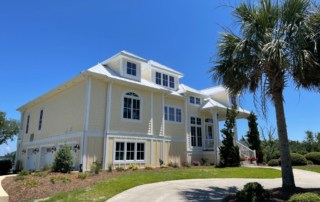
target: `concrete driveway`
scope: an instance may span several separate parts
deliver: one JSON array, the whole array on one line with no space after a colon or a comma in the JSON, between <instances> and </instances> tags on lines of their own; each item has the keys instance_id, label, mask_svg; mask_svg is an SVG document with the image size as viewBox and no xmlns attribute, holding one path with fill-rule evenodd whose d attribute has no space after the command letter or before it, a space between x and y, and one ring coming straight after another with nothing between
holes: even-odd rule
<instances>
[{"instance_id":1,"label":"concrete driveway","mask_svg":"<svg viewBox=\"0 0 320 202\"><path fill-rule=\"evenodd\" d=\"M264 186L264 188L272 188L281 187L282 183L281 178L273 179L255 179L231 178L224 179L202 179L180 180L162 182L138 186L121 193L108 200L108 202L136 201L139 202L157 202L180 201L219 201L229 194L234 193L242 189L245 184L249 182L258 182ZM320 174L313 172L295 169L294 170L295 182L297 187L310 188L320 188Z\"/></svg>"}]
</instances>

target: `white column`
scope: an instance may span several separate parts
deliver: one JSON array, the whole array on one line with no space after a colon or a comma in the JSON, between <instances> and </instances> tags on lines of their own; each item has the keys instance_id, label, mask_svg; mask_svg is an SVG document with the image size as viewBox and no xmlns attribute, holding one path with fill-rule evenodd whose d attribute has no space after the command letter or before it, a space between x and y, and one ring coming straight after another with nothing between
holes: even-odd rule
<instances>
[{"instance_id":1,"label":"white column","mask_svg":"<svg viewBox=\"0 0 320 202\"><path fill-rule=\"evenodd\" d=\"M150 135L154 135L154 128L153 130L154 126L154 122L153 124L154 120L154 104L153 102L154 98L154 94L155 93L151 92L151 96L150 98L151 102L150 107Z\"/></svg>"},{"instance_id":2,"label":"white column","mask_svg":"<svg viewBox=\"0 0 320 202\"><path fill-rule=\"evenodd\" d=\"M217 114L218 115L216 110L214 110L212 111L213 127L214 145L215 164L216 165L218 165L220 161L218 150L219 150L220 137L219 134L219 123L218 118Z\"/></svg>"},{"instance_id":3,"label":"white column","mask_svg":"<svg viewBox=\"0 0 320 202\"><path fill-rule=\"evenodd\" d=\"M83 165L82 170L85 171L87 170L86 165L86 155L87 143L87 139L86 132L88 131L89 119L90 107L91 89L91 77L89 76L87 77L86 86L86 98L85 103L84 120L84 124L82 142L82 167Z\"/></svg>"},{"instance_id":4,"label":"white column","mask_svg":"<svg viewBox=\"0 0 320 202\"><path fill-rule=\"evenodd\" d=\"M162 114L163 130L162 137L163 135L162 139L163 137L162 142L162 159L165 163L165 138L164 140L165 136L165 117L164 113L165 101L165 95L163 92L162 97Z\"/></svg>"},{"instance_id":5,"label":"white column","mask_svg":"<svg viewBox=\"0 0 320 202\"><path fill-rule=\"evenodd\" d=\"M188 99L186 96L185 103L185 114L184 118L185 124L186 142L186 150L188 151L190 150L189 145L190 147L189 134L189 129L188 124L190 120L189 121L188 110Z\"/></svg>"},{"instance_id":6,"label":"white column","mask_svg":"<svg viewBox=\"0 0 320 202\"><path fill-rule=\"evenodd\" d=\"M112 87L113 83L109 83L107 89L107 96L106 100L107 104L106 109L105 124L104 141L104 151L103 160L104 164L103 166L105 170L107 169L108 165L108 156L109 152L108 143L109 141L108 134L110 131L110 123L111 105Z\"/></svg>"}]
</instances>

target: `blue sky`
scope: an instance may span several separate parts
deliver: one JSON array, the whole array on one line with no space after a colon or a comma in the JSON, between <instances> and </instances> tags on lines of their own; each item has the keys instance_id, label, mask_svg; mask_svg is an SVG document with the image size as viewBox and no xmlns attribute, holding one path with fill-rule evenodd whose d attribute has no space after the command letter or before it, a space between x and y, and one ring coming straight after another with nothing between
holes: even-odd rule
<instances>
[{"instance_id":1,"label":"blue sky","mask_svg":"<svg viewBox=\"0 0 320 202\"><path fill-rule=\"evenodd\" d=\"M184 73L185 75L182 82L197 89L201 89L216 85L210 78L208 71L211 65L210 60L216 53L217 39L224 26L228 26L235 30L237 29L232 20L230 9L222 5L227 4L222 0L218 1L206 0L199 1L183 0L170 1L166 0L157 1L141 0L133 1L127 0L105 1L34 1L2 1L0 8L0 73L1 77L0 81L2 92L0 103L0 110L6 112L8 117L16 119L21 118L16 108L44 93L88 68L122 50L126 50L148 59L152 59ZM305 137L304 130L319 131L320 98L319 94L302 90L297 92L292 84L285 90L285 108L289 137L290 139L301 140ZM276 126L274 108L270 105L268 113L268 121L259 118L259 124L264 127ZM250 94L244 94L241 102L243 107L249 110L256 111ZM0 146L0 155L15 150L15 141L9 144ZM247 132L247 123L244 119L238 122L239 137Z\"/></svg>"}]
</instances>

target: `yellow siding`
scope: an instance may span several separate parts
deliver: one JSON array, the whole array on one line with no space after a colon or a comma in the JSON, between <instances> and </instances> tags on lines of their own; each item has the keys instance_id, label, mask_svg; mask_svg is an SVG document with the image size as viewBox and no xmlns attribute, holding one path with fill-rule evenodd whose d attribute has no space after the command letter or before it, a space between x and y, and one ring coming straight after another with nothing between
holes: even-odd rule
<instances>
[{"instance_id":1,"label":"yellow siding","mask_svg":"<svg viewBox=\"0 0 320 202\"><path fill-rule=\"evenodd\" d=\"M185 142L167 142L166 144L166 148L167 162L175 162L181 165L182 162L187 160L186 157L186 146Z\"/></svg>"},{"instance_id":2,"label":"yellow siding","mask_svg":"<svg viewBox=\"0 0 320 202\"><path fill-rule=\"evenodd\" d=\"M120 60L117 60L111 63L108 63L108 67L109 67L115 72L120 75Z\"/></svg>"},{"instance_id":3,"label":"yellow siding","mask_svg":"<svg viewBox=\"0 0 320 202\"><path fill-rule=\"evenodd\" d=\"M99 161L97 162L101 162L104 159L102 158L103 154L103 137L88 137L87 140L87 168L89 171L94 162Z\"/></svg>"},{"instance_id":4,"label":"yellow siding","mask_svg":"<svg viewBox=\"0 0 320 202\"><path fill-rule=\"evenodd\" d=\"M165 103L165 105L170 106L177 107L181 109L182 111L182 121L181 123L175 122L165 121L165 132L166 136L177 137L181 138L185 138L186 137L185 126L185 109L184 100L180 100L171 98L166 98Z\"/></svg>"},{"instance_id":5,"label":"yellow siding","mask_svg":"<svg viewBox=\"0 0 320 202\"><path fill-rule=\"evenodd\" d=\"M149 81L152 81L152 77L151 79L150 74L151 70L149 68L144 70L143 70L141 74L141 78L145 79Z\"/></svg>"},{"instance_id":6,"label":"yellow siding","mask_svg":"<svg viewBox=\"0 0 320 202\"><path fill-rule=\"evenodd\" d=\"M162 99L162 94L158 93L154 93L154 95L153 102L154 100L153 108L154 112L153 110L154 117L153 118L154 122L153 127L154 131L154 135L158 135L156 136L162 135L163 119Z\"/></svg>"},{"instance_id":7,"label":"yellow siding","mask_svg":"<svg viewBox=\"0 0 320 202\"><path fill-rule=\"evenodd\" d=\"M148 134L150 131L150 101L151 93L131 86L113 85L112 94L112 99L111 103L112 109L111 108L110 131L127 132L131 132L144 134ZM123 96L126 92L130 92L130 91L134 92L140 95L141 103L140 120L131 120L123 119L122 116Z\"/></svg>"},{"instance_id":8,"label":"yellow siding","mask_svg":"<svg viewBox=\"0 0 320 202\"><path fill-rule=\"evenodd\" d=\"M45 100L26 110L24 119L23 138L24 141L29 141L30 134L34 134L34 140L51 136L78 132L83 130L83 122L85 101L86 89L86 83L83 81ZM38 127L40 112L42 108L44 110L43 115L42 127L41 131L38 131ZM26 125L28 113L30 115L29 130L28 134L25 134L26 130Z\"/></svg>"},{"instance_id":9,"label":"yellow siding","mask_svg":"<svg viewBox=\"0 0 320 202\"><path fill-rule=\"evenodd\" d=\"M91 84L91 97L90 101L89 120L89 130L96 131L104 131L105 129L106 106L107 101L106 103L107 97L106 99L107 93L107 83L104 81L96 79L92 79Z\"/></svg>"}]
</instances>

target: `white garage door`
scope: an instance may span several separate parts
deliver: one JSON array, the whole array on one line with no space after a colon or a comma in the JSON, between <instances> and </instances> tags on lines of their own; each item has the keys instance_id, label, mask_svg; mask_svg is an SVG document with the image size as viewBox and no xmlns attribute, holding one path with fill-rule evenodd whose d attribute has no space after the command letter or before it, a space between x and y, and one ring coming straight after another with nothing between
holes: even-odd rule
<instances>
[{"instance_id":1,"label":"white garage door","mask_svg":"<svg viewBox=\"0 0 320 202\"><path fill-rule=\"evenodd\" d=\"M40 167L40 171L43 167L47 166L51 166L53 161L53 153L51 151L51 147L43 147L41 148Z\"/></svg>"},{"instance_id":2,"label":"white garage door","mask_svg":"<svg viewBox=\"0 0 320 202\"><path fill-rule=\"evenodd\" d=\"M36 153L33 152L34 149L32 148L33 149L28 149L27 154L27 159L25 167L26 170L35 170L36 168L36 164L35 166L36 160Z\"/></svg>"}]
</instances>

